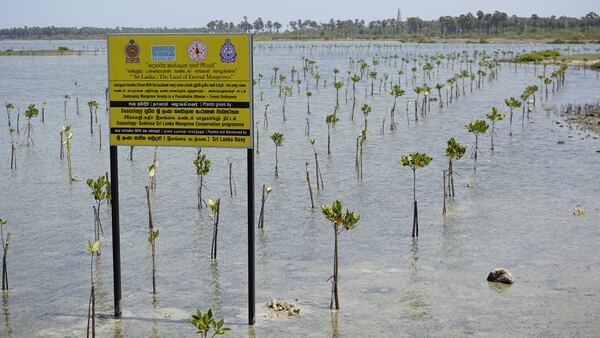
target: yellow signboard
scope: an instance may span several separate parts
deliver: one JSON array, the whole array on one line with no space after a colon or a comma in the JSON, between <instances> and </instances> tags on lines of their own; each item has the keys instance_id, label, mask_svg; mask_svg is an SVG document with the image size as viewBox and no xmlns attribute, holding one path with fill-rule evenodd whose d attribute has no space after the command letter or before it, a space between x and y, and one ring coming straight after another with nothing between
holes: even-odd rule
<instances>
[{"instance_id":1,"label":"yellow signboard","mask_svg":"<svg viewBox=\"0 0 600 338\"><path fill-rule=\"evenodd\" d=\"M110 116L110 145L136 145L252 148L252 45L251 36L246 34L228 34L224 35L210 34L171 34L167 35L112 35L108 37L108 53Z\"/></svg>"}]
</instances>

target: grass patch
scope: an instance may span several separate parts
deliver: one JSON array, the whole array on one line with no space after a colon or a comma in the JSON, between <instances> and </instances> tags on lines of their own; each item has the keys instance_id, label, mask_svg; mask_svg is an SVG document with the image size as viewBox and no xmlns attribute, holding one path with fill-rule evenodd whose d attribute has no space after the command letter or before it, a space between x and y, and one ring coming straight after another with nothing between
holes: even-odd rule
<instances>
[{"instance_id":1,"label":"grass patch","mask_svg":"<svg viewBox=\"0 0 600 338\"><path fill-rule=\"evenodd\" d=\"M560 52L556 50L541 50L543 51L538 51L527 53L522 54L518 56L513 59L513 62L540 62L547 58L558 57L560 56Z\"/></svg>"}]
</instances>

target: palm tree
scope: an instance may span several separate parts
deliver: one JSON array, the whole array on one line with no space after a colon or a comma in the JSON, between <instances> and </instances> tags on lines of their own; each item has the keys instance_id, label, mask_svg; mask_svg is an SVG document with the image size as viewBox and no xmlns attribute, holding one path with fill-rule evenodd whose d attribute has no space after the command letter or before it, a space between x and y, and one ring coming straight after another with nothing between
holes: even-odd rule
<instances>
[{"instance_id":1,"label":"palm tree","mask_svg":"<svg viewBox=\"0 0 600 338\"><path fill-rule=\"evenodd\" d=\"M478 135L483 134L488 130L489 126L485 121L485 120L478 119L473 121L466 125L465 126L469 132L473 133L475 136L475 146L470 157L474 159L476 167L476 164L477 158L479 150L478 149Z\"/></svg>"},{"instance_id":2,"label":"palm tree","mask_svg":"<svg viewBox=\"0 0 600 338\"><path fill-rule=\"evenodd\" d=\"M460 160L464 155L466 151L466 147L461 145L452 137L448 140L446 149L445 154L449 160L448 168L447 172L449 180L448 183L448 196L454 197L455 193L454 184L454 180L453 160Z\"/></svg>"},{"instance_id":3,"label":"palm tree","mask_svg":"<svg viewBox=\"0 0 600 338\"><path fill-rule=\"evenodd\" d=\"M486 113L486 118L490 120L492 124L491 137L491 150L494 151L494 142L495 126L495 122L501 120L505 119L505 114L498 111L496 107L491 107L491 112L487 114Z\"/></svg>"},{"instance_id":4,"label":"palm tree","mask_svg":"<svg viewBox=\"0 0 600 338\"><path fill-rule=\"evenodd\" d=\"M327 144L328 151L328 155L332 154L331 153L331 149L330 144L331 144L330 139L331 141L330 133L330 129L332 125L335 126L335 124L339 121L339 117L337 115L337 106L336 108L332 114L327 115L325 121L327 125L328 135L328 146Z\"/></svg>"},{"instance_id":5,"label":"palm tree","mask_svg":"<svg viewBox=\"0 0 600 338\"><path fill-rule=\"evenodd\" d=\"M202 209L203 202L206 206L206 202L202 198L203 179L210 171L211 161L204 154L198 153L197 158L193 162L195 166L197 175L200 180L198 191L197 196L198 194L198 201L197 205L198 209Z\"/></svg>"},{"instance_id":6,"label":"palm tree","mask_svg":"<svg viewBox=\"0 0 600 338\"><path fill-rule=\"evenodd\" d=\"M393 85L392 89L391 89L390 93L394 98L394 102L393 106L391 110L390 126L390 130L395 130L396 128L396 124L394 116L395 111L397 103L397 98L404 95L405 91L401 89L400 85Z\"/></svg>"},{"instance_id":7,"label":"palm tree","mask_svg":"<svg viewBox=\"0 0 600 338\"><path fill-rule=\"evenodd\" d=\"M517 109L517 108L521 107L521 101L520 101L513 97L512 97L505 99L505 104L509 107L510 111L509 120L509 136L512 136L512 127L513 113L513 109Z\"/></svg>"},{"instance_id":8,"label":"palm tree","mask_svg":"<svg viewBox=\"0 0 600 338\"><path fill-rule=\"evenodd\" d=\"M413 203L414 207L413 220L412 237L418 237L418 212L416 196L416 169L425 167L431 162L432 158L425 153L421 153L415 152L416 153L402 155L399 162L402 166L406 166L410 167L413 171Z\"/></svg>"},{"instance_id":9,"label":"palm tree","mask_svg":"<svg viewBox=\"0 0 600 338\"><path fill-rule=\"evenodd\" d=\"M274 132L271 136L271 138L273 141L275 146L276 154L275 172L275 176L278 176L278 147L282 147L284 139L284 135L278 132Z\"/></svg>"},{"instance_id":10,"label":"palm tree","mask_svg":"<svg viewBox=\"0 0 600 338\"><path fill-rule=\"evenodd\" d=\"M339 272L338 267L339 263L338 254L338 238L342 231L354 229L357 225L360 219L360 215L356 215L354 211L347 210L343 213L342 201L336 200L330 205L325 204L321 206L321 210L327 219L332 222L332 226L334 233L334 263L332 279L332 296L330 304L330 309L334 309L339 310L340 307L339 302L338 288Z\"/></svg>"}]
</instances>

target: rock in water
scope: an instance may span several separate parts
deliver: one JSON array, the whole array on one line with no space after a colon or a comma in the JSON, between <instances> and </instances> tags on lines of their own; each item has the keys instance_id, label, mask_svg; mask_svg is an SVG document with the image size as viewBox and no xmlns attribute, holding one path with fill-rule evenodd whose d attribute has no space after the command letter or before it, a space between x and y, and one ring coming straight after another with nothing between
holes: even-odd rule
<instances>
[{"instance_id":1,"label":"rock in water","mask_svg":"<svg viewBox=\"0 0 600 338\"><path fill-rule=\"evenodd\" d=\"M511 284L514 282L513 277L510 271L507 270L502 268L497 268L492 271L489 274L487 278L488 283L489 282L495 282L507 284Z\"/></svg>"}]
</instances>

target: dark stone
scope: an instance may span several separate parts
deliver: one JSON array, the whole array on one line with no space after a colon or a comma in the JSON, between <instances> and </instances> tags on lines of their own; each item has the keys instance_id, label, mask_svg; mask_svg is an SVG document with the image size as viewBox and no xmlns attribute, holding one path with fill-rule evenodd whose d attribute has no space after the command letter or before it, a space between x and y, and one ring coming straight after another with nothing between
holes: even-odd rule
<instances>
[{"instance_id":1,"label":"dark stone","mask_svg":"<svg viewBox=\"0 0 600 338\"><path fill-rule=\"evenodd\" d=\"M488 274L487 281L490 282L495 282L507 284L511 284L514 282L513 277L510 271L507 270L502 268L496 268Z\"/></svg>"}]
</instances>

